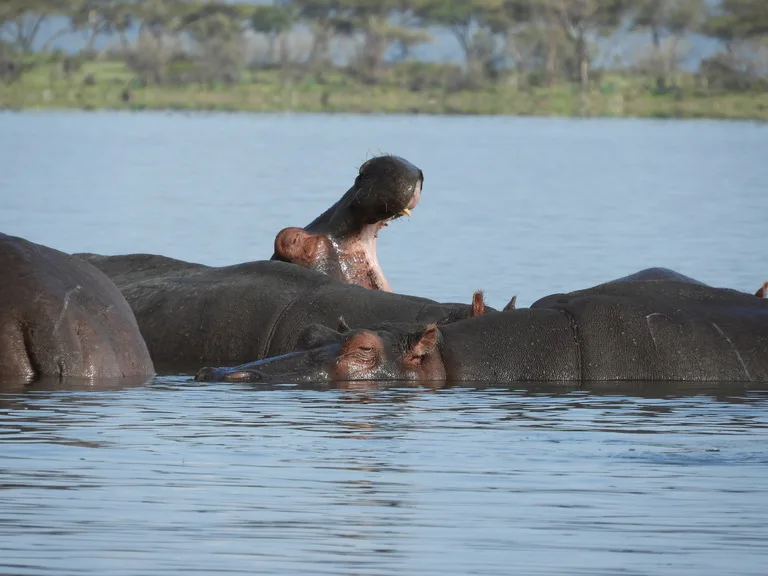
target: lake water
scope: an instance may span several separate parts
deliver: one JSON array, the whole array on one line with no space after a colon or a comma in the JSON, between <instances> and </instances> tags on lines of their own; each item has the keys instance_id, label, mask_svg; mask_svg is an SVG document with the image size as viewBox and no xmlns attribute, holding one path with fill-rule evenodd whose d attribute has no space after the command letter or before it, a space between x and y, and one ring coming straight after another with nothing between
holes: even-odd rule
<instances>
[{"instance_id":1,"label":"lake water","mask_svg":"<svg viewBox=\"0 0 768 576\"><path fill-rule=\"evenodd\" d=\"M728 386L710 389L651 386L621 389L554 390L529 386L418 388L389 387L317 388L198 385L175 376L109 389L42 387L0 394L0 574L372 574L765 575L768 564L768 391ZM395 291L466 303L475 289L484 288L490 305L500 307L515 293L523 306L549 293L583 288L651 266L668 266L705 282L754 292L768 276L765 230L768 219L768 126L750 123L601 120L263 115L207 115L49 112L0 115L0 230L70 252L152 252L218 266L269 257L277 230L308 223L349 188L362 161L381 152L400 154L425 170L424 195L411 220L400 219L379 235L380 261Z\"/></svg>"}]
</instances>

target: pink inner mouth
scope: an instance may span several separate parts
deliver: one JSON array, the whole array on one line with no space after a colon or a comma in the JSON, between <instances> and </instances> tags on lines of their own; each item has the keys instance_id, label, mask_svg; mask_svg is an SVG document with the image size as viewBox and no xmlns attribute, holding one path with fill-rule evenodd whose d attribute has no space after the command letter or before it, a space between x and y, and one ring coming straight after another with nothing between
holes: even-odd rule
<instances>
[{"instance_id":1,"label":"pink inner mouth","mask_svg":"<svg viewBox=\"0 0 768 576\"><path fill-rule=\"evenodd\" d=\"M369 267L369 277L371 281L371 288L391 292L392 290L382 270L379 262L376 247L378 231L383 224L379 224L375 226L368 226L363 229L360 236L360 244L366 261Z\"/></svg>"},{"instance_id":2,"label":"pink inner mouth","mask_svg":"<svg viewBox=\"0 0 768 576\"><path fill-rule=\"evenodd\" d=\"M376 243L379 230L387 225L394 217L388 219L371 226L367 226L362 229L358 240L360 249L362 247L362 256L368 266L368 275L369 282L363 283L371 288L391 292L392 290L384 274L379 262L376 247ZM419 202L421 194L422 182L418 181L415 186L413 195L406 208L410 210L414 209ZM354 248L350 247L350 252L354 252Z\"/></svg>"}]
</instances>

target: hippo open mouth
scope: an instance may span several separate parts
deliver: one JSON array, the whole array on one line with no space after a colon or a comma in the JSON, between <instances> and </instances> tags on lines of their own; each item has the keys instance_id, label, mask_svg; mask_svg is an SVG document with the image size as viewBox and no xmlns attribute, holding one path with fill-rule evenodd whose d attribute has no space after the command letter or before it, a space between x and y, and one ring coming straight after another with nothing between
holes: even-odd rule
<instances>
[{"instance_id":1,"label":"hippo open mouth","mask_svg":"<svg viewBox=\"0 0 768 576\"><path fill-rule=\"evenodd\" d=\"M373 224L364 224L356 237L350 237L345 246L340 246L343 256L341 260L341 264L346 277L351 279L353 283L374 289L392 291L378 260L376 245L379 231L393 221L403 216L411 217L411 212L417 205L421 196L422 180L418 180L414 186L411 200L395 214L385 218ZM355 268L361 254L366 266Z\"/></svg>"},{"instance_id":2,"label":"hippo open mouth","mask_svg":"<svg viewBox=\"0 0 768 576\"><path fill-rule=\"evenodd\" d=\"M420 200L424 178L421 170L402 158L387 155L370 159L362 165L353 185L342 198L305 228L285 228L275 238L275 253L272 258L294 263L323 272L343 282L355 284L372 289L392 291L378 260L376 245L379 230L401 216L409 216Z\"/></svg>"}]
</instances>

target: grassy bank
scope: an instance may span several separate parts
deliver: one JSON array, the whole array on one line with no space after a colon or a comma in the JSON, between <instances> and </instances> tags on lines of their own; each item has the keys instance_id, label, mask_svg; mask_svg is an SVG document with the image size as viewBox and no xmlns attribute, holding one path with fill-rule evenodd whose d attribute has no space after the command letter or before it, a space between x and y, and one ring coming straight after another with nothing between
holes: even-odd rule
<instances>
[{"instance_id":1,"label":"grassy bank","mask_svg":"<svg viewBox=\"0 0 768 576\"><path fill-rule=\"evenodd\" d=\"M650 79L637 76L606 76L587 95L570 85L542 88L519 89L513 79L477 90L447 91L441 87L425 88L419 91L409 90L406 83L392 80L373 86L363 84L340 72L328 73L323 84L310 80L283 82L278 71L261 71L250 74L242 83L221 86L191 85L141 87L136 84L130 71L119 61L86 62L78 72L65 77L57 66L50 64L35 67L12 84L0 87L0 107L8 109L34 109L47 108L156 110L161 109L271 112L286 111L309 112L465 114L618 117L745 119L768 121L768 93L715 93L696 88L692 78L680 77L677 89L664 93L654 93L649 89Z\"/></svg>"}]
</instances>

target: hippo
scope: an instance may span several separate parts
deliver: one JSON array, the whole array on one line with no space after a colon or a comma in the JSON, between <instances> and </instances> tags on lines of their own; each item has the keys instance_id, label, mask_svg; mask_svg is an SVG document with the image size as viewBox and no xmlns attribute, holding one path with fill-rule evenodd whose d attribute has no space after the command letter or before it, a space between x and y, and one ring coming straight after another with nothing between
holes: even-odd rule
<instances>
[{"instance_id":1,"label":"hippo","mask_svg":"<svg viewBox=\"0 0 768 576\"><path fill-rule=\"evenodd\" d=\"M194 373L203 364L237 364L293 351L299 331L307 325L319 323L336 329L341 317L357 325L369 325L384 321L447 323L487 311L481 299L470 304L441 304L429 299L394 294L380 268L375 248L378 231L394 219L409 214L419 201L423 179L422 171L397 156L380 156L363 163L352 187L340 200L305 228L285 228L277 234L272 259L216 268L151 254L112 256L76 254L104 272L119 287L132 308L157 370L161 373Z\"/></svg>"},{"instance_id":2,"label":"hippo","mask_svg":"<svg viewBox=\"0 0 768 576\"><path fill-rule=\"evenodd\" d=\"M45 378L84 378L96 380L154 375L154 367L130 306L113 282L95 267L75 257L21 238L0 233L0 382L29 382Z\"/></svg>"},{"instance_id":3,"label":"hippo","mask_svg":"<svg viewBox=\"0 0 768 576\"><path fill-rule=\"evenodd\" d=\"M320 271L342 282L355 284L372 289L391 291L391 287L385 277L378 261L376 247L377 233L391 221L404 215L409 216L419 201L424 178L422 171L406 160L395 156L379 156L366 161L361 167L353 185L340 200L304 228L285 228L278 233L275 239L275 251L271 259L286 261Z\"/></svg>"},{"instance_id":4,"label":"hippo","mask_svg":"<svg viewBox=\"0 0 768 576\"><path fill-rule=\"evenodd\" d=\"M768 382L768 301L735 290L711 287L675 272L663 269L651 269L580 291L543 297L527 309L506 309L447 324L389 322L353 329L332 330L325 326L309 326L298 336L296 352L233 367L200 369L195 377L197 381L264 382L316 382L366 380L509 382L521 381L572 382L603 381L703 381Z\"/></svg>"},{"instance_id":5,"label":"hippo","mask_svg":"<svg viewBox=\"0 0 768 576\"><path fill-rule=\"evenodd\" d=\"M321 324L335 329L347 322L356 325L370 325L385 321L446 323L470 317L481 309L483 314L494 309L484 305L451 303L445 304L426 299L342 283L323 273L281 261L259 261L219 268L205 266L153 255L134 255L129 257L89 259L117 284L132 307L158 373L194 373L201 365L214 363L235 364L282 354L294 350L301 330L307 325Z\"/></svg>"}]
</instances>

